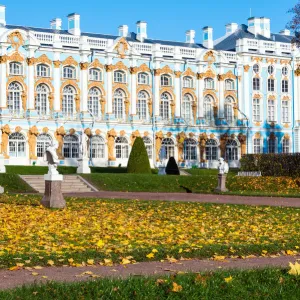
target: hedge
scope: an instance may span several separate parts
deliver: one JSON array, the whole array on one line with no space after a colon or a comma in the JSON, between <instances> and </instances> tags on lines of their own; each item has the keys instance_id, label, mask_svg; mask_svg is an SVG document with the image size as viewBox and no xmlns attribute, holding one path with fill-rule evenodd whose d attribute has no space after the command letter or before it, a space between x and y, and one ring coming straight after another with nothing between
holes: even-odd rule
<instances>
[{"instance_id":1,"label":"hedge","mask_svg":"<svg viewBox=\"0 0 300 300\"><path fill-rule=\"evenodd\" d=\"M240 162L241 164L241 171L260 171L263 176L283 176L296 177L300 177L300 152L295 154L249 154L242 157Z\"/></svg>"},{"instance_id":2,"label":"hedge","mask_svg":"<svg viewBox=\"0 0 300 300\"><path fill-rule=\"evenodd\" d=\"M166 167L166 174L169 175L180 175L180 172L178 166L174 157L170 157Z\"/></svg>"}]
</instances>

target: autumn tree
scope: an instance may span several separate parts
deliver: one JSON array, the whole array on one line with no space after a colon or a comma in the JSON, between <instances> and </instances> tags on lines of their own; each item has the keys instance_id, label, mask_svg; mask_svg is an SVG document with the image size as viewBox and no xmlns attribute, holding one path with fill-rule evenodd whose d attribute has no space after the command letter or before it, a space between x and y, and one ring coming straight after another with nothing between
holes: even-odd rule
<instances>
[{"instance_id":1,"label":"autumn tree","mask_svg":"<svg viewBox=\"0 0 300 300\"><path fill-rule=\"evenodd\" d=\"M292 41L293 43L297 45L297 47L300 47L300 0L293 8L288 11L288 12L292 14L292 20L287 24L287 28L291 30L295 35L295 36Z\"/></svg>"}]
</instances>

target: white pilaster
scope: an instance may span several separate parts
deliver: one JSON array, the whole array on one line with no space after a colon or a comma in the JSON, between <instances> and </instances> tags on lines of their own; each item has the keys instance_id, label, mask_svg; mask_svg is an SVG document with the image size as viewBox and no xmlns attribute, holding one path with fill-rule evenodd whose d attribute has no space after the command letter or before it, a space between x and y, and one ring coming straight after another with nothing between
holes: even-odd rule
<instances>
[{"instance_id":1,"label":"white pilaster","mask_svg":"<svg viewBox=\"0 0 300 300\"><path fill-rule=\"evenodd\" d=\"M160 76L158 71L158 74L155 74L154 81L154 110L153 115L155 116L159 116L160 98Z\"/></svg>"},{"instance_id":2,"label":"white pilaster","mask_svg":"<svg viewBox=\"0 0 300 300\"><path fill-rule=\"evenodd\" d=\"M180 71L176 71L175 74L175 94L176 98L175 107L175 116L176 118L180 118L181 116L181 86L180 88L181 81L180 83L181 77L181 73Z\"/></svg>"},{"instance_id":3,"label":"white pilaster","mask_svg":"<svg viewBox=\"0 0 300 300\"><path fill-rule=\"evenodd\" d=\"M106 74L105 72L106 77L107 87L107 112L108 114L112 114L112 80L112 72L111 65L108 65L106 68Z\"/></svg>"},{"instance_id":4,"label":"white pilaster","mask_svg":"<svg viewBox=\"0 0 300 300\"><path fill-rule=\"evenodd\" d=\"M28 47L28 57L27 62L28 66L27 71L28 69L28 77L27 104L27 109L32 110L36 109L35 108L35 100L34 81L35 83L34 76L34 66L35 68L34 59L34 52L36 49L36 47Z\"/></svg>"},{"instance_id":5,"label":"white pilaster","mask_svg":"<svg viewBox=\"0 0 300 300\"><path fill-rule=\"evenodd\" d=\"M245 111L245 103L244 103L242 95L243 95L243 85L242 76L243 72L242 71L242 67L239 67L238 69L236 83L238 86L237 96L238 98L238 102L237 104L240 110L243 112ZM241 80L239 79L240 77L241 79Z\"/></svg>"},{"instance_id":6,"label":"white pilaster","mask_svg":"<svg viewBox=\"0 0 300 300\"><path fill-rule=\"evenodd\" d=\"M130 69L131 79L131 115L136 115L137 97L137 84L136 73L137 71L135 66Z\"/></svg>"},{"instance_id":7,"label":"white pilaster","mask_svg":"<svg viewBox=\"0 0 300 300\"><path fill-rule=\"evenodd\" d=\"M61 70L60 53L56 52L54 54L54 64L53 75L54 93L54 101L53 108L55 112L60 112L61 110L61 101L60 97L61 97L60 93L61 81Z\"/></svg>"},{"instance_id":8,"label":"white pilaster","mask_svg":"<svg viewBox=\"0 0 300 300\"><path fill-rule=\"evenodd\" d=\"M296 76L295 74L294 93L294 102L295 120L296 122L300 120L300 102L299 104L300 98L300 76Z\"/></svg>"},{"instance_id":9,"label":"white pilaster","mask_svg":"<svg viewBox=\"0 0 300 300\"><path fill-rule=\"evenodd\" d=\"M244 68L243 84L243 101L245 105L244 111L245 115L249 118L250 121L252 119L250 113L250 107L252 104L249 100L250 91L249 86L249 70L246 65ZM264 103L261 103L261 107L263 104Z\"/></svg>"},{"instance_id":10,"label":"white pilaster","mask_svg":"<svg viewBox=\"0 0 300 300\"><path fill-rule=\"evenodd\" d=\"M198 74L197 76L198 88L198 116L199 118L203 118L204 116L204 112L203 97L204 85L204 81L201 75L202 74Z\"/></svg>"},{"instance_id":11,"label":"white pilaster","mask_svg":"<svg viewBox=\"0 0 300 300\"><path fill-rule=\"evenodd\" d=\"M80 70L81 68L80 75L80 83L81 95L81 99L80 108L81 112L87 112L88 110L88 69L88 63L86 62L82 62L80 65Z\"/></svg>"},{"instance_id":12,"label":"white pilaster","mask_svg":"<svg viewBox=\"0 0 300 300\"><path fill-rule=\"evenodd\" d=\"M7 106L6 84L7 76L6 69L7 71L6 53L6 51L7 47L3 47L0 49L2 58L1 60L0 69L0 108L6 108Z\"/></svg>"}]
</instances>

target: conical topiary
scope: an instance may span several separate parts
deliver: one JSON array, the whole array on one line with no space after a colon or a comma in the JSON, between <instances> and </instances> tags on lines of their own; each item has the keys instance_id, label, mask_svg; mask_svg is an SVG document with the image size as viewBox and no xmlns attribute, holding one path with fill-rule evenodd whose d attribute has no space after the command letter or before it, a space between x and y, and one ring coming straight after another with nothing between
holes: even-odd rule
<instances>
[{"instance_id":1,"label":"conical topiary","mask_svg":"<svg viewBox=\"0 0 300 300\"><path fill-rule=\"evenodd\" d=\"M169 175L180 175L180 172L177 164L174 157L170 157L166 167L166 174Z\"/></svg>"},{"instance_id":2,"label":"conical topiary","mask_svg":"<svg viewBox=\"0 0 300 300\"><path fill-rule=\"evenodd\" d=\"M143 139L141 137L137 137L134 142L128 162L127 169L127 173L151 174L152 172L151 171L150 164L147 151L145 147Z\"/></svg>"}]
</instances>

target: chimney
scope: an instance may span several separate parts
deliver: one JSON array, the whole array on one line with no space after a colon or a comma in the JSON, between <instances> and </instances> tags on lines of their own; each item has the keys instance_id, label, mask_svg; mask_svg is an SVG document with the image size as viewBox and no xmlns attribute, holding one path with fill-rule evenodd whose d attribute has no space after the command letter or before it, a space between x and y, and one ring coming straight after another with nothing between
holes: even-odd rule
<instances>
[{"instance_id":1,"label":"chimney","mask_svg":"<svg viewBox=\"0 0 300 300\"><path fill-rule=\"evenodd\" d=\"M69 33L74 35L79 36L81 35L80 24L80 15L75 13L74 13L67 15L68 19L68 31Z\"/></svg>"},{"instance_id":2,"label":"chimney","mask_svg":"<svg viewBox=\"0 0 300 300\"><path fill-rule=\"evenodd\" d=\"M264 37L269 38L271 37L270 23L270 19L268 18L262 17L260 18L261 22L261 33Z\"/></svg>"},{"instance_id":3,"label":"chimney","mask_svg":"<svg viewBox=\"0 0 300 300\"><path fill-rule=\"evenodd\" d=\"M226 28L226 35L229 35L235 32L238 28L238 24L236 23L230 23L225 26Z\"/></svg>"},{"instance_id":4,"label":"chimney","mask_svg":"<svg viewBox=\"0 0 300 300\"><path fill-rule=\"evenodd\" d=\"M213 49L213 28L207 26L202 29L203 31L203 46L209 49Z\"/></svg>"},{"instance_id":5,"label":"chimney","mask_svg":"<svg viewBox=\"0 0 300 300\"><path fill-rule=\"evenodd\" d=\"M6 7L4 5L0 5L0 27L5 27L6 25L6 17L5 15L6 11Z\"/></svg>"},{"instance_id":6,"label":"chimney","mask_svg":"<svg viewBox=\"0 0 300 300\"><path fill-rule=\"evenodd\" d=\"M279 34L283 35L290 36L291 34L290 30L286 29L284 29L280 31Z\"/></svg>"},{"instance_id":7,"label":"chimney","mask_svg":"<svg viewBox=\"0 0 300 300\"><path fill-rule=\"evenodd\" d=\"M128 26L126 25L122 25L118 27L119 32L119 36L122 37L127 37L128 35Z\"/></svg>"},{"instance_id":8,"label":"chimney","mask_svg":"<svg viewBox=\"0 0 300 300\"><path fill-rule=\"evenodd\" d=\"M255 35L260 34L261 34L260 19L261 18L252 17L248 19L248 31L253 34Z\"/></svg>"},{"instance_id":9,"label":"chimney","mask_svg":"<svg viewBox=\"0 0 300 300\"><path fill-rule=\"evenodd\" d=\"M62 20L60 18L56 18L50 21L50 28L56 30L61 30L62 28Z\"/></svg>"},{"instance_id":10,"label":"chimney","mask_svg":"<svg viewBox=\"0 0 300 300\"><path fill-rule=\"evenodd\" d=\"M186 43L194 44L195 42L195 30L190 30L186 31Z\"/></svg>"},{"instance_id":11,"label":"chimney","mask_svg":"<svg viewBox=\"0 0 300 300\"><path fill-rule=\"evenodd\" d=\"M143 21L139 21L135 24L137 24L137 37L136 35L137 40L141 41L142 42L145 40L143 39L147 39L147 22Z\"/></svg>"}]
</instances>

